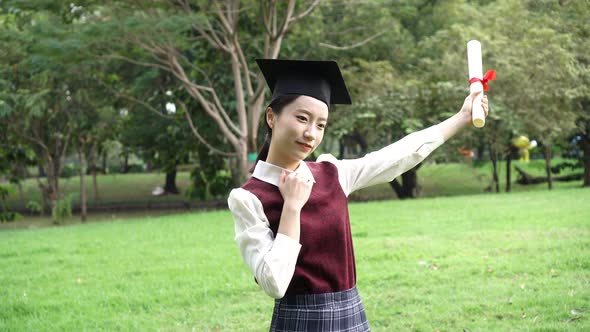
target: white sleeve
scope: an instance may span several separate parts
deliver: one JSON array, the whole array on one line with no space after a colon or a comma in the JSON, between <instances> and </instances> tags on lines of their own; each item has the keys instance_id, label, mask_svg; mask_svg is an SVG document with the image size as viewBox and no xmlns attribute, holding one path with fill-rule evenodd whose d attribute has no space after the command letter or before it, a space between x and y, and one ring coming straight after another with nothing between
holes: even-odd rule
<instances>
[{"instance_id":1,"label":"white sleeve","mask_svg":"<svg viewBox=\"0 0 590 332\"><path fill-rule=\"evenodd\" d=\"M233 216L235 224L235 238L244 261L256 278L258 283L269 296L279 299L283 297L289 285L294 273L295 267L301 246L299 242L283 234L278 233L275 239L260 201L257 197L248 191L241 188L231 190L228 200L228 204Z\"/></svg>"},{"instance_id":2,"label":"white sleeve","mask_svg":"<svg viewBox=\"0 0 590 332\"><path fill-rule=\"evenodd\" d=\"M339 160L329 154L325 154L318 157L317 162L326 161L331 162L337 166L339 175L339 181L344 191L347 196L356 190L380 183L389 182L401 174L412 168L422 161L433 151L445 142L438 125L426 129L410 134L400 140L377 151L368 154L361 158L345 160Z\"/></svg>"}]
</instances>

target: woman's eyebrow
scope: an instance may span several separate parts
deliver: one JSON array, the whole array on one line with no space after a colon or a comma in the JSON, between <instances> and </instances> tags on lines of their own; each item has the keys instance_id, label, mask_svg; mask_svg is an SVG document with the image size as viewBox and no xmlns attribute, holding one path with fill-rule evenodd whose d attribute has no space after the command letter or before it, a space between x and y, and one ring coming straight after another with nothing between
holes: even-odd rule
<instances>
[{"instance_id":1,"label":"woman's eyebrow","mask_svg":"<svg viewBox=\"0 0 590 332\"><path fill-rule=\"evenodd\" d=\"M305 109L296 109L296 112L301 112L306 114L310 116L311 117L314 115L309 111ZM323 117L322 117L317 118L321 121L327 121L327 119Z\"/></svg>"}]
</instances>

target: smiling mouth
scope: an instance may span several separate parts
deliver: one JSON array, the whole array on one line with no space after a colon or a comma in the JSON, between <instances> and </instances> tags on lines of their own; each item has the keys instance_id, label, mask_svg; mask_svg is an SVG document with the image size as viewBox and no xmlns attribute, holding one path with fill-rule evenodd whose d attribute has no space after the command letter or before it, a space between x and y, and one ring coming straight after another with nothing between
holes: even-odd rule
<instances>
[{"instance_id":1,"label":"smiling mouth","mask_svg":"<svg viewBox=\"0 0 590 332\"><path fill-rule=\"evenodd\" d=\"M312 149L313 147L311 145L304 143L297 142L298 146L299 144L303 150L304 148L304 151L308 151Z\"/></svg>"}]
</instances>

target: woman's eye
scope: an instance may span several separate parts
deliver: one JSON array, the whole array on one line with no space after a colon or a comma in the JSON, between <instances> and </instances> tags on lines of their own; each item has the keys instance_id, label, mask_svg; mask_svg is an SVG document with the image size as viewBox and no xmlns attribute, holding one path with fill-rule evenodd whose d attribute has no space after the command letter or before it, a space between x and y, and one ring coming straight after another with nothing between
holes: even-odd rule
<instances>
[{"instance_id":1,"label":"woman's eye","mask_svg":"<svg viewBox=\"0 0 590 332\"><path fill-rule=\"evenodd\" d=\"M322 129L325 129L326 125L324 124L319 124L318 127Z\"/></svg>"},{"instance_id":2,"label":"woman's eye","mask_svg":"<svg viewBox=\"0 0 590 332\"><path fill-rule=\"evenodd\" d=\"M306 121L307 119L303 116L297 116L297 120L298 119L302 121Z\"/></svg>"}]
</instances>

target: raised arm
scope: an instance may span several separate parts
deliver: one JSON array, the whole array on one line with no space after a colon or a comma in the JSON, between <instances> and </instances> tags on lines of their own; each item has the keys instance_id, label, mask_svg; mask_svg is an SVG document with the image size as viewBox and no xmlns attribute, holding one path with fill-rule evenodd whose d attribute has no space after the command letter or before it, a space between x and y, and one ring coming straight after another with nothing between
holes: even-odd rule
<instances>
[{"instance_id":1,"label":"raised arm","mask_svg":"<svg viewBox=\"0 0 590 332\"><path fill-rule=\"evenodd\" d=\"M459 112L443 122L428 128L411 134L392 144L358 159L338 160L331 155L321 155L317 161L327 161L335 164L338 168L340 183L346 195L362 188L381 183L389 182L401 174L412 168L422 161L433 151L453 136L461 129L471 124L471 109L472 101L477 93L467 96ZM487 97L482 98L482 106L487 116L488 107Z\"/></svg>"}]
</instances>

